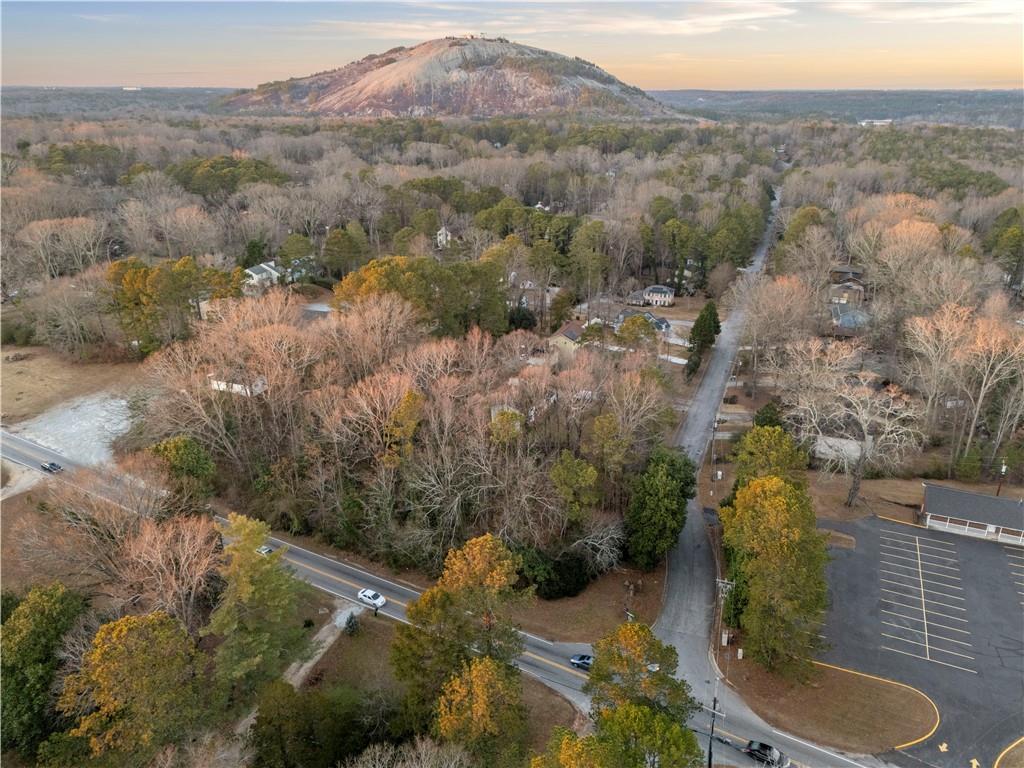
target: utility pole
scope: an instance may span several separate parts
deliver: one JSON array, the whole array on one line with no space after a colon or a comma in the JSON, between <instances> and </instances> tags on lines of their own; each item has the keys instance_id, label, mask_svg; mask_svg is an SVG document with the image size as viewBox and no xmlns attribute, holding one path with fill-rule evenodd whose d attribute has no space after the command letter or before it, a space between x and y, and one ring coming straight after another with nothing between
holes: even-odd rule
<instances>
[{"instance_id":1,"label":"utility pole","mask_svg":"<svg viewBox=\"0 0 1024 768\"><path fill-rule=\"evenodd\" d=\"M713 746L717 708L717 695L715 695L713 699L713 703L711 711L711 719L708 752L708 759L707 768L712 768L713 762ZM717 680L716 682L716 689L717 687Z\"/></svg>"},{"instance_id":2,"label":"utility pole","mask_svg":"<svg viewBox=\"0 0 1024 768\"><path fill-rule=\"evenodd\" d=\"M1000 494L1002 485L1006 476L1008 469L1005 459L1002 461L996 495L998 497Z\"/></svg>"}]
</instances>

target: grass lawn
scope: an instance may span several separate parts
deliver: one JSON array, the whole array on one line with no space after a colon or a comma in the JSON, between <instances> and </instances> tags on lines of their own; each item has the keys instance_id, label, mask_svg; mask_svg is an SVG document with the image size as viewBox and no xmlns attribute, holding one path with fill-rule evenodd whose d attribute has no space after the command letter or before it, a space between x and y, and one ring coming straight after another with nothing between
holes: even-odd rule
<instances>
[{"instance_id":1,"label":"grass lawn","mask_svg":"<svg viewBox=\"0 0 1024 768\"><path fill-rule=\"evenodd\" d=\"M389 649L397 625L393 621L365 612L359 616L361 630L353 637L342 634L314 667L306 683L307 688L343 683L364 691L387 690L401 695L403 685L393 677L389 659ZM528 713L528 733L527 744L531 754L543 750L555 726L573 727L576 719L576 711L568 701L532 677L522 675L523 701Z\"/></svg>"},{"instance_id":2,"label":"grass lawn","mask_svg":"<svg viewBox=\"0 0 1024 768\"><path fill-rule=\"evenodd\" d=\"M660 611L665 577L665 564L661 563L654 571L647 573L624 567L614 569L597 578L580 595L556 600L537 600L514 612L514 618L524 630L551 640L574 642L592 642L608 634L624 621L628 594L625 582L642 583L635 591L629 607L638 621L653 625Z\"/></svg>"},{"instance_id":3,"label":"grass lawn","mask_svg":"<svg viewBox=\"0 0 1024 768\"><path fill-rule=\"evenodd\" d=\"M936 712L925 697L911 689L834 668L815 665L815 676L804 686L770 674L752 660L724 659L720 653L719 664L729 683L740 692L748 705L769 723L796 736L846 751L865 754L877 754L914 740L928 733L935 723Z\"/></svg>"}]
</instances>

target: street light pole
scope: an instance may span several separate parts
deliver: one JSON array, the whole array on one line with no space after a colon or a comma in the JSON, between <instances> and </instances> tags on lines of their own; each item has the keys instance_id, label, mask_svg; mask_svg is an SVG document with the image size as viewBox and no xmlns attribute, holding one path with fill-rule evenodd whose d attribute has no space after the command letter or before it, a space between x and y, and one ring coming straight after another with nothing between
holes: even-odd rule
<instances>
[{"instance_id":1,"label":"street light pole","mask_svg":"<svg viewBox=\"0 0 1024 768\"><path fill-rule=\"evenodd\" d=\"M997 487L997 491L996 496L998 497L1000 494L1002 485L1005 477L1007 473L1008 469L1005 459L1004 459L1001 466L999 479Z\"/></svg>"}]
</instances>

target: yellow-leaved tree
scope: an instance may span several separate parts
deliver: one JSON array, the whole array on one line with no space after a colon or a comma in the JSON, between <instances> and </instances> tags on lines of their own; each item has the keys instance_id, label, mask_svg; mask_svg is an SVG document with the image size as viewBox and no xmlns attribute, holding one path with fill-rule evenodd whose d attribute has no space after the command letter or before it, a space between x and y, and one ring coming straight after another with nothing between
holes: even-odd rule
<instances>
[{"instance_id":1,"label":"yellow-leaved tree","mask_svg":"<svg viewBox=\"0 0 1024 768\"><path fill-rule=\"evenodd\" d=\"M522 764L522 745L525 728L525 714L521 699L521 685L516 670L489 657L480 657L472 659L444 685L438 704L437 731L442 738L460 744L487 766L517 766Z\"/></svg>"},{"instance_id":2,"label":"yellow-leaved tree","mask_svg":"<svg viewBox=\"0 0 1024 768\"><path fill-rule=\"evenodd\" d=\"M202 710L196 647L181 623L162 611L140 616L129 616L103 625L97 633L79 671L66 678L57 707L66 715L78 718L70 735L88 738L93 756L121 752L134 755L144 754L180 737L194 725Z\"/></svg>"},{"instance_id":3,"label":"yellow-leaved tree","mask_svg":"<svg viewBox=\"0 0 1024 768\"><path fill-rule=\"evenodd\" d=\"M724 541L731 553L734 578L746 601L740 616L740 624L745 634L745 642L753 657L767 668L800 675L805 674L818 643L818 633L827 603L827 587L824 570L827 559L824 536L816 531L814 514L808 493L774 476L753 479L736 492L734 505L720 508Z\"/></svg>"}]
</instances>

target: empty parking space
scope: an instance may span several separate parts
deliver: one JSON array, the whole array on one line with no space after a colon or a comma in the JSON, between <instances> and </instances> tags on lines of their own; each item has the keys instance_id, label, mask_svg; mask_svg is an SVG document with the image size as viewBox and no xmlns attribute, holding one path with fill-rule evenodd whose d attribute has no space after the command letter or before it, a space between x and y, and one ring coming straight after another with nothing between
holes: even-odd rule
<instances>
[{"instance_id":1,"label":"empty parking space","mask_svg":"<svg viewBox=\"0 0 1024 768\"><path fill-rule=\"evenodd\" d=\"M1018 604L1024 607L1024 547L1012 546L1014 545L1002 545L1009 567L1010 580L1013 586L1018 599Z\"/></svg>"},{"instance_id":2,"label":"empty parking space","mask_svg":"<svg viewBox=\"0 0 1024 768\"><path fill-rule=\"evenodd\" d=\"M976 674L974 647L967 611L967 598L961 577L959 560L955 543L916 533L913 529L899 529L887 525L879 531L879 556L878 560L880 647L889 652L915 657L945 667Z\"/></svg>"}]
</instances>

